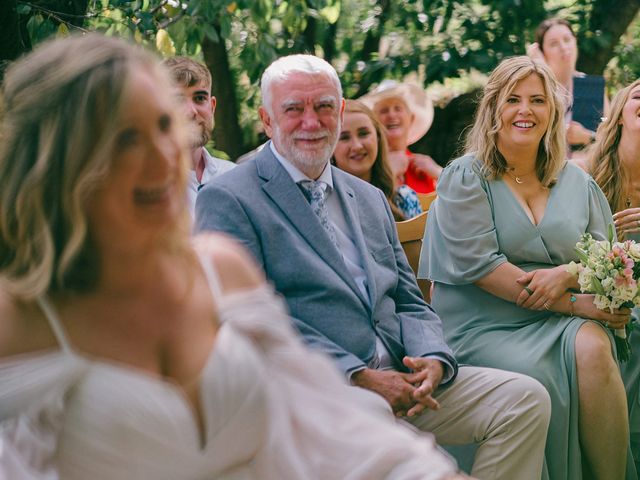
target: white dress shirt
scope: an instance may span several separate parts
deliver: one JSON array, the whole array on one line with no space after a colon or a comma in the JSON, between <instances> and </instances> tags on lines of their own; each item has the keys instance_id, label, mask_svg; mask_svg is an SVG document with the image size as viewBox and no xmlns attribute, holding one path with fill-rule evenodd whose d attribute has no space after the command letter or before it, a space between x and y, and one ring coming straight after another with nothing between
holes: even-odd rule
<instances>
[{"instance_id":1,"label":"white dress shirt","mask_svg":"<svg viewBox=\"0 0 640 480\"><path fill-rule=\"evenodd\" d=\"M197 179L195 170L190 169L188 173L187 202L189 210L193 218L195 218L195 206L197 194L200 188L217 176L222 174L232 169L236 166L233 162L214 157L204 148L202 148L204 159L204 169L200 183Z\"/></svg>"}]
</instances>

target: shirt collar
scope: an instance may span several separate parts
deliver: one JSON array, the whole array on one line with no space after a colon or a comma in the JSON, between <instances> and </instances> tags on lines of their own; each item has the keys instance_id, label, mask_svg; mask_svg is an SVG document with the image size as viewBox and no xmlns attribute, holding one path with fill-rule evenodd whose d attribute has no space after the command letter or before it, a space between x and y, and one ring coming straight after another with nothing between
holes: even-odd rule
<instances>
[{"instance_id":1,"label":"shirt collar","mask_svg":"<svg viewBox=\"0 0 640 480\"><path fill-rule=\"evenodd\" d=\"M314 180L311 179L277 151L272 141L268 142L271 151L296 184L303 180ZM327 161L327 165L320 176L316 181L321 181L327 184L329 189L333 189L332 173L329 161Z\"/></svg>"}]
</instances>

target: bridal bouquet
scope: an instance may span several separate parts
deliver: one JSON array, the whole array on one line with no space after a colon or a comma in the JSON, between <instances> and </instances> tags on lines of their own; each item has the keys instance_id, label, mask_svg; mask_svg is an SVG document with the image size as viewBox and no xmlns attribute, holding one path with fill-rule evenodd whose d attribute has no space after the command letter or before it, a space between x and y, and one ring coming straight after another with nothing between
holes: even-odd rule
<instances>
[{"instance_id":1,"label":"bridal bouquet","mask_svg":"<svg viewBox=\"0 0 640 480\"><path fill-rule=\"evenodd\" d=\"M595 241L590 234L584 234L576 245L576 250L581 263L571 262L567 270L577 276L581 292L595 294L594 304L597 308L611 312L619 308L631 308L640 306L640 245L631 240L623 242L614 242L614 235L613 228L610 224L608 240ZM618 355L621 362L625 362L629 360L631 353L628 336L632 327L631 322L624 328L615 330L614 334Z\"/></svg>"}]
</instances>

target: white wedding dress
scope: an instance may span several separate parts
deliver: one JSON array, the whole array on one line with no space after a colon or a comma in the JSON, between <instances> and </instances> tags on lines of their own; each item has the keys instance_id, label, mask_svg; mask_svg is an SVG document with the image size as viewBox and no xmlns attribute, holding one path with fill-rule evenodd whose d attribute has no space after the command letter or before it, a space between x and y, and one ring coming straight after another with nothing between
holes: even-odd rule
<instances>
[{"instance_id":1,"label":"white wedding dress","mask_svg":"<svg viewBox=\"0 0 640 480\"><path fill-rule=\"evenodd\" d=\"M52 480L151 479L155 480L268 479L442 479L456 470L455 464L437 448L432 438L396 423L381 397L345 384L328 359L306 350L295 334L281 302L268 287L222 296L212 266L202 262L219 307L220 326L214 348L200 376L200 392L205 428L202 436L188 402L179 386L120 363L87 359L70 345L54 310L44 299L40 302L61 346L59 350L0 359L0 480Z\"/></svg>"}]
</instances>

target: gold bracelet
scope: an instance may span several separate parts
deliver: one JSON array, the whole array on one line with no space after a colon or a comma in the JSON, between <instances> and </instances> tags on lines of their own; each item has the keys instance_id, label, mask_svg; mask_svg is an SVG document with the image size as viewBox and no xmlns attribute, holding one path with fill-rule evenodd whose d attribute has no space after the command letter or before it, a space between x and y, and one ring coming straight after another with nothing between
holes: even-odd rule
<instances>
[{"instance_id":1,"label":"gold bracelet","mask_svg":"<svg viewBox=\"0 0 640 480\"><path fill-rule=\"evenodd\" d=\"M577 300L576 296L572 294L570 294L569 302L570 310L570 316L574 316L574 305Z\"/></svg>"}]
</instances>

